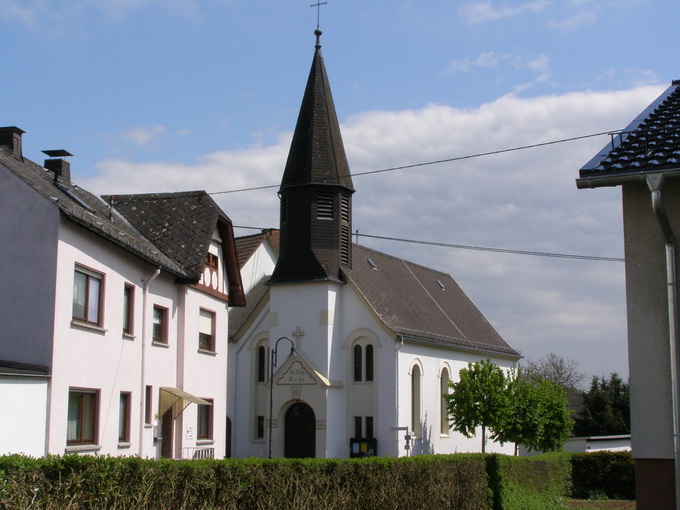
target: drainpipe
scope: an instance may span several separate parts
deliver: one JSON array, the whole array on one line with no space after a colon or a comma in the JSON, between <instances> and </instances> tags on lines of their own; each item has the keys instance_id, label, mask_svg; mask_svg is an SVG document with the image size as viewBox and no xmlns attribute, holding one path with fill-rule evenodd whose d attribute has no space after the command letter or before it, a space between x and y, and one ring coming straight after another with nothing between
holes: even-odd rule
<instances>
[{"instance_id":1,"label":"drainpipe","mask_svg":"<svg viewBox=\"0 0 680 510\"><path fill-rule=\"evenodd\" d=\"M400 342L396 345L395 356L395 368L396 390L396 421L397 429L401 428L400 427L399 422L400 418L399 397L399 390L400 392L399 383L400 378L399 367L399 358L400 350L403 348L404 342L403 336L398 336L397 338ZM397 449L396 454L399 458L400 446L400 432L401 431L397 430Z\"/></svg>"},{"instance_id":2,"label":"drainpipe","mask_svg":"<svg viewBox=\"0 0 680 510\"><path fill-rule=\"evenodd\" d=\"M677 280L675 259L676 255L675 241L673 231L665 209L660 190L663 186L663 175L655 174L647 177L647 184L651 192L652 207L656 216L665 241L667 290L668 298L668 318L671 371L671 394L672 400L675 488L675 510L680 510L680 407L678 387L678 369L679 365L678 354L679 341Z\"/></svg>"},{"instance_id":3,"label":"drainpipe","mask_svg":"<svg viewBox=\"0 0 680 510\"><path fill-rule=\"evenodd\" d=\"M145 360L147 340L147 304L149 287L154 280L159 276L161 270L159 266L152 275L143 282L142 328L142 333L141 337L142 341L141 349L140 398L139 433L139 458L143 458L143 454L145 414L146 396L145 373Z\"/></svg>"}]
</instances>

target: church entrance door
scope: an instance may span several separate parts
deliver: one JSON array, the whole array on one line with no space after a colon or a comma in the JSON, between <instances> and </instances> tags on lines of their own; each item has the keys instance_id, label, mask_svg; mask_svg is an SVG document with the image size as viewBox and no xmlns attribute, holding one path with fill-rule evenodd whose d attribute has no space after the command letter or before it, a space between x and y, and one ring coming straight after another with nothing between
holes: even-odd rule
<instances>
[{"instance_id":1,"label":"church entrance door","mask_svg":"<svg viewBox=\"0 0 680 510\"><path fill-rule=\"evenodd\" d=\"M310 406L304 403L298 402L289 408L285 416L285 433L284 456L288 458L311 458L315 457L316 449L316 423L314 411Z\"/></svg>"}]
</instances>

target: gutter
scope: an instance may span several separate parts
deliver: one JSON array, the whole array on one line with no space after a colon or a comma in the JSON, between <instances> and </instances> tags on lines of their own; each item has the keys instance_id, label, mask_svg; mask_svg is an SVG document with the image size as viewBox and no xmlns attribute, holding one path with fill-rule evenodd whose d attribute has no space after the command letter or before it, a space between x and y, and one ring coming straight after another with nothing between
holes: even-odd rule
<instances>
[{"instance_id":1,"label":"gutter","mask_svg":"<svg viewBox=\"0 0 680 510\"><path fill-rule=\"evenodd\" d=\"M666 264L666 279L668 306L668 319L671 379L671 391L673 428L675 486L676 491L675 504L676 509L680 510L680 495L678 491L680 487L680 407L678 381L678 369L680 365L680 360L678 359L680 339L680 330L678 324L678 303L676 257L676 244L673 231L664 206L661 191L664 181L664 174L648 175L647 184L651 192L652 207L658 221L665 242Z\"/></svg>"},{"instance_id":2,"label":"gutter","mask_svg":"<svg viewBox=\"0 0 680 510\"><path fill-rule=\"evenodd\" d=\"M576 179L576 185L578 189L589 189L601 187L611 187L631 183L639 183L646 184L648 177L654 176L663 175L667 178L676 178L680 177L680 168L672 168L665 170L660 170L658 172L640 171L632 173L597 175L597 174L590 176Z\"/></svg>"}]
</instances>

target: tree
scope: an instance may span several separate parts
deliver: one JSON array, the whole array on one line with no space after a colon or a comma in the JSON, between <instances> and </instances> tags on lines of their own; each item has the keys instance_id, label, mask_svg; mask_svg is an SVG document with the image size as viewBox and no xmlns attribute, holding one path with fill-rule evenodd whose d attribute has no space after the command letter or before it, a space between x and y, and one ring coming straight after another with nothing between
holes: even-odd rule
<instances>
[{"instance_id":1,"label":"tree","mask_svg":"<svg viewBox=\"0 0 680 510\"><path fill-rule=\"evenodd\" d=\"M445 396L453 429L469 437L473 436L477 427L482 426L482 453L485 450L487 428L491 433L491 438L502 443L509 442L526 445L529 450L550 451L560 450L569 437L572 421L567 410L566 393L560 385L545 379L539 380L528 377L518 369L506 374L501 368L487 360L472 364L468 363L468 368L460 370L460 380L456 383L450 383L453 392Z\"/></svg>"},{"instance_id":2,"label":"tree","mask_svg":"<svg viewBox=\"0 0 680 510\"><path fill-rule=\"evenodd\" d=\"M573 423L567 408L567 396L563 387L547 379L537 380L526 377L519 368L516 373L511 373L508 386L509 398L509 407L505 420L492 438L502 443L507 442L512 442L526 446L529 450L544 451L559 451L568 439Z\"/></svg>"},{"instance_id":3,"label":"tree","mask_svg":"<svg viewBox=\"0 0 680 510\"><path fill-rule=\"evenodd\" d=\"M482 452L485 452L486 438L486 429L496 430L503 421L507 412L507 381L504 371L499 367L487 360L469 364L467 369L460 370L458 382L449 384L452 390L451 394L444 394L447 401L447 410L451 420L452 428L469 438L475 435L477 427L482 426Z\"/></svg>"},{"instance_id":4,"label":"tree","mask_svg":"<svg viewBox=\"0 0 680 510\"><path fill-rule=\"evenodd\" d=\"M623 381L617 373L612 373L609 378L594 376L591 382L590 388L583 396L583 410L575 422L574 432L576 436L590 436L630 434L630 416L629 387L628 383Z\"/></svg>"},{"instance_id":5,"label":"tree","mask_svg":"<svg viewBox=\"0 0 680 510\"><path fill-rule=\"evenodd\" d=\"M584 373L578 370L579 365L576 361L551 353L536 361L530 359L527 364L527 370L533 378L542 379L546 379L551 381L566 388L578 388L581 382L585 377Z\"/></svg>"}]
</instances>

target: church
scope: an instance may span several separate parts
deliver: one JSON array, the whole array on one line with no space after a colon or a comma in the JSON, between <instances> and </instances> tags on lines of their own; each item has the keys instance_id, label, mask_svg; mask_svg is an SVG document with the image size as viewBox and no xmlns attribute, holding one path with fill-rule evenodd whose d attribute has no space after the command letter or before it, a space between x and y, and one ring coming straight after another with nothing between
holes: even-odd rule
<instances>
[{"instance_id":1,"label":"church","mask_svg":"<svg viewBox=\"0 0 680 510\"><path fill-rule=\"evenodd\" d=\"M480 452L481 437L467 438L450 429L443 394L449 391L448 385L468 363L488 359L502 367L511 368L520 358L448 274L352 243L352 197L355 192L321 50L321 31L317 29L314 55L280 188L280 228L235 240L247 306L229 310L228 413L233 457L326 457L401 456L432 453ZM514 445L489 443L487 450L512 454Z\"/></svg>"}]
</instances>

